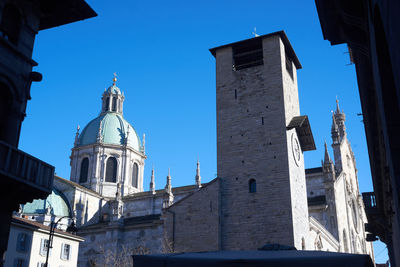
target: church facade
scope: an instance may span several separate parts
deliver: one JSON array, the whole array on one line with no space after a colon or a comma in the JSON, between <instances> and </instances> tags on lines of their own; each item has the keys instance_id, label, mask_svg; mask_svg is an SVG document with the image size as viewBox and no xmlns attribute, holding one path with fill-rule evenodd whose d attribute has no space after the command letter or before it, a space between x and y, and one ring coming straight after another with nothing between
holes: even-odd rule
<instances>
[{"instance_id":1,"label":"church facade","mask_svg":"<svg viewBox=\"0 0 400 267\"><path fill-rule=\"evenodd\" d=\"M55 177L53 186L65 196L66 202L74 216L79 230L78 234L85 238L80 247L79 266L94 265L98 262L106 262L117 255L129 257L133 253L158 253L225 250L255 250L266 244L281 244L295 247L300 250L319 250L370 254L373 259L372 244L365 241L365 228L366 218L359 190L355 158L346 134L345 115L340 109L337 101L332 120L332 139L333 157L331 157L326 143L324 159L320 167L308 169L304 167L304 152L315 149L310 123L307 116L300 114L297 84L297 71L301 65L284 32L280 31L211 49L216 61L217 127L217 167L218 177L207 183L201 184L200 165L198 161L192 185L172 188L169 172L164 189L155 191L154 169L150 175L150 191L144 191L145 137L140 138L133 127L123 117L124 95L114 82L103 94L100 115L85 126L82 131L78 127L71 155L71 180Z\"/></svg>"}]
</instances>

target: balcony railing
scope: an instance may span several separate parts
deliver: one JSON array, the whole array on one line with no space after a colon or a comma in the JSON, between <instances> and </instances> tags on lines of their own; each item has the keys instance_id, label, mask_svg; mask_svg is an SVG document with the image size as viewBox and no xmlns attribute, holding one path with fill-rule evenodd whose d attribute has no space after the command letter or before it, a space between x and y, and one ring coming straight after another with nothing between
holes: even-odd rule
<instances>
[{"instance_id":1,"label":"balcony railing","mask_svg":"<svg viewBox=\"0 0 400 267\"><path fill-rule=\"evenodd\" d=\"M50 193L52 189L54 174L54 167L2 141L0 141L0 175L15 180L14 182L20 182L42 191Z\"/></svg>"}]
</instances>

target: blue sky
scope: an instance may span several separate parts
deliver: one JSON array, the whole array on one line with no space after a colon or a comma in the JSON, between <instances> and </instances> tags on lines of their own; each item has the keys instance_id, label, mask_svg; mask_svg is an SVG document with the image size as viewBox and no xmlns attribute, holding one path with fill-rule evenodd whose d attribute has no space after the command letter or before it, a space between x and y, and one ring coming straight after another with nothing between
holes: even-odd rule
<instances>
[{"instance_id":1,"label":"blue sky","mask_svg":"<svg viewBox=\"0 0 400 267\"><path fill-rule=\"evenodd\" d=\"M165 187L167 171L170 166L173 186L180 186L194 183L196 160L200 158L202 179L205 183L216 177L215 64L215 60L207 49L248 38L256 26L258 35L280 30L285 31L303 67L298 73L300 105L301 114L309 116L317 151L305 152L306 168L319 167L323 158L324 139L330 145L331 110L335 109L335 98L339 97L341 109L346 113L348 136L356 158L361 192L373 191L365 135L361 116L357 116L361 111L354 65L350 65L347 47L343 45L331 46L323 37L314 1L259 1L253 0L205 1L118 1L92 0L87 1L99 16L95 18L40 32L37 37L33 57L40 65L34 69L43 73L43 81L32 85L32 100L28 103L27 116L23 124L20 143L21 149L55 166L57 174L68 179L70 174L69 156L72 148L77 124L83 127L100 113L102 91L111 85L114 71L118 74L117 84L125 93L124 116L135 128L140 137L146 132L146 149L147 155L144 186L148 188L151 167L155 165L156 189ZM378 262L384 262L388 257L382 244L375 251Z\"/></svg>"}]
</instances>

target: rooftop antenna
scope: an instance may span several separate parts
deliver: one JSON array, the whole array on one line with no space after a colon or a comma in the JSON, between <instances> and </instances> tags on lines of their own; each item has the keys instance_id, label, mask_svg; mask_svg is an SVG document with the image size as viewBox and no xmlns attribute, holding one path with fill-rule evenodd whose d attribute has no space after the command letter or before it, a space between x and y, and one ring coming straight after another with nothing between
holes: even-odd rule
<instances>
[{"instance_id":1,"label":"rooftop antenna","mask_svg":"<svg viewBox=\"0 0 400 267\"><path fill-rule=\"evenodd\" d=\"M261 36L256 33L256 27L254 27L254 32L251 33L255 36L253 37L258 37Z\"/></svg>"}]
</instances>

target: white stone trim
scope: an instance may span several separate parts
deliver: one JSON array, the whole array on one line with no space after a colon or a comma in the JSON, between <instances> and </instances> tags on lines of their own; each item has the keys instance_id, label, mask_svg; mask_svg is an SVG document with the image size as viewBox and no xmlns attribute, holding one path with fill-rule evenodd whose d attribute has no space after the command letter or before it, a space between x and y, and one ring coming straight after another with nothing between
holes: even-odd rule
<instances>
[{"instance_id":1,"label":"white stone trim","mask_svg":"<svg viewBox=\"0 0 400 267\"><path fill-rule=\"evenodd\" d=\"M318 233L320 233L323 238L333 247L335 247L336 251L339 251L339 241L323 226L313 217L311 216L309 216L310 227L310 231L313 230Z\"/></svg>"}]
</instances>

